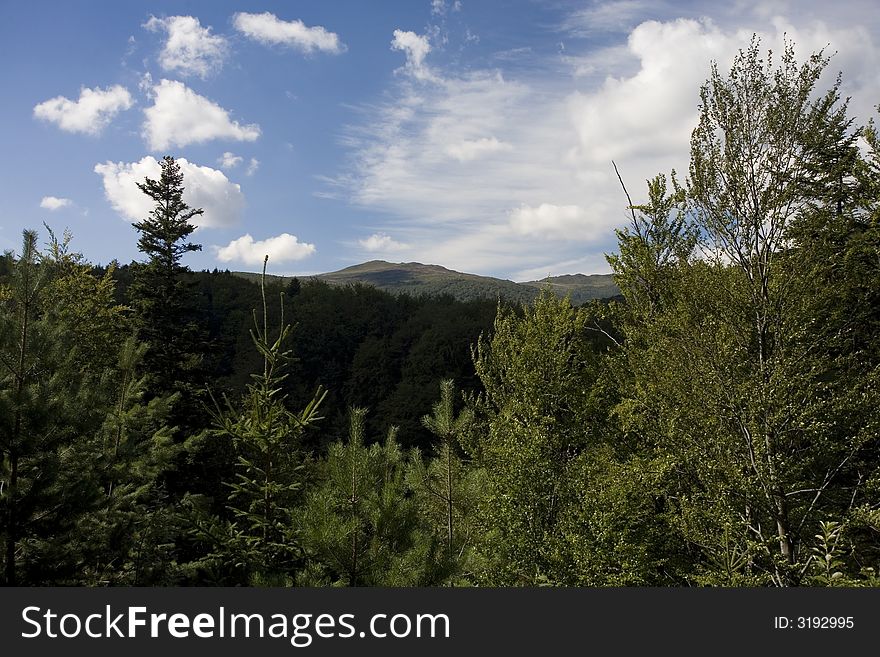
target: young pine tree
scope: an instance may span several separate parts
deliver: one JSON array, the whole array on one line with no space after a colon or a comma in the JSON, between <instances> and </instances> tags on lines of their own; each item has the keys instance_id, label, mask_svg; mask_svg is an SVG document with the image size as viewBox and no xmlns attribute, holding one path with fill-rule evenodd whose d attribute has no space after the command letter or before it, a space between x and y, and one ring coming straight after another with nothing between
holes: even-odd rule
<instances>
[{"instance_id":1,"label":"young pine tree","mask_svg":"<svg viewBox=\"0 0 880 657\"><path fill-rule=\"evenodd\" d=\"M438 543L442 546L437 555L436 576L441 581L451 581L470 572L476 528L474 517L481 490L481 471L467 467L459 454L463 437L474 422L473 409L465 408L457 416L454 411L455 386L451 378L440 383L441 399L433 406L433 413L422 418L423 425L440 440L436 454L426 462L418 449L411 454L408 479L418 501L420 512Z\"/></svg>"},{"instance_id":2,"label":"young pine tree","mask_svg":"<svg viewBox=\"0 0 880 657\"><path fill-rule=\"evenodd\" d=\"M299 412L290 411L282 388L287 375L284 370L290 358L290 351L284 348L292 327L284 323L282 298L281 326L274 337L270 336L265 291L265 270L268 255L264 261L262 282L263 306L262 324L254 317L255 327L251 334L254 345L263 358L263 372L254 375L239 409L226 400L226 409L218 409L215 415L215 436L232 440L236 461L235 479L229 485L228 507L233 516L229 526L229 537L220 548L242 568L249 583L289 582L299 562L301 547L294 530L294 513L302 491L306 453L302 446L302 434L321 418L318 414L326 393L319 387L310 402Z\"/></svg>"},{"instance_id":3,"label":"young pine tree","mask_svg":"<svg viewBox=\"0 0 880 657\"><path fill-rule=\"evenodd\" d=\"M300 583L308 585L357 586L392 586L425 585L426 565L431 547L430 539L422 532L417 508L408 492L405 476L405 463L396 440L396 430L392 427L384 443L364 444L365 409L353 408L350 412L350 432L348 443L339 442L331 444L324 465L326 478L310 495L303 510L302 533L308 561L299 578Z\"/></svg>"}]
</instances>

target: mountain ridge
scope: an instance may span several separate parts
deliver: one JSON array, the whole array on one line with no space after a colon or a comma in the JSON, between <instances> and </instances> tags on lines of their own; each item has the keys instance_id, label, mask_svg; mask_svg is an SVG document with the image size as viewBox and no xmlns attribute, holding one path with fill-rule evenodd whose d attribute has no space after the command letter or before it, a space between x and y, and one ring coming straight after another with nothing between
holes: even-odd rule
<instances>
[{"instance_id":1,"label":"mountain ridge","mask_svg":"<svg viewBox=\"0 0 880 657\"><path fill-rule=\"evenodd\" d=\"M514 302L528 302L537 297L541 289L548 285L559 296L569 295L573 304L578 305L593 299L604 299L616 296L619 292L611 274L569 274L518 283L510 280L456 271L439 265L415 262L395 263L379 260L372 260L335 271L308 276L271 276L275 279L290 280L295 277L304 280L316 279L332 285L365 284L396 294L425 295L450 295L460 300L491 299L503 298ZM238 275L248 278L259 277L256 273L234 272Z\"/></svg>"}]
</instances>

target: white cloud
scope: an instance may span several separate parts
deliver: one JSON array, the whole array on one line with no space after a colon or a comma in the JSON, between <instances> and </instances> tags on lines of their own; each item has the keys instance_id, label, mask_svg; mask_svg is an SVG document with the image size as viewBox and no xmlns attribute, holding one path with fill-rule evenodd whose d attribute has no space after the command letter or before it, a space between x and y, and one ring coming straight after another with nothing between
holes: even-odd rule
<instances>
[{"instance_id":1,"label":"white cloud","mask_svg":"<svg viewBox=\"0 0 880 657\"><path fill-rule=\"evenodd\" d=\"M458 12L462 10L463 6L461 0L455 0L450 3L449 0L430 0L431 10L431 15L441 17L445 16L449 12Z\"/></svg>"},{"instance_id":2,"label":"white cloud","mask_svg":"<svg viewBox=\"0 0 880 657\"><path fill-rule=\"evenodd\" d=\"M229 227L238 223L244 206L244 198L239 185L230 181L221 171L192 163L179 157L177 161L183 174L184 200L190 207L204 209L204 214L194 219L194 224L200 227ZM145 178L158 179L162 173L159 162L151 156L146 156L136 163L110 162L94 166L94 171L102 176L105 196L115 210L128 221L142 221L155 206L155 202L137 187L137 183L143 183Z\"/></svg>"},{"instance_id":3,"label":"white cloud","mask_svg":"<svg viewBox=\"0 0 880 657\"><path fill-rule=\"evenodd\" d=\"M243 160L243 158L227 151L223 153L221 157L218 160L218 164L225 170L234 168L240 164Z\"/></svg>"},{"instance_id":4,"label":"white cloud","mask_svg":"<svg viewBox=\"0 0 880 657\"><path fill-rule=\"evenodd\" d=\"M242 125L230 118L228 111L205 97L199 95L180 82L163 79L159 84L153 87L154 104L144 110L145 120L142 133L150 149L154 151L161 151L173 147L181 147L194 143L200 143L215 139L223 139L239 141L254 141L261 135L261 128L255 124Z\"/></svg>"},{"instance_id":5,"label":"white cloud","mask_svg":"<svg viewBox=\"0 0 880 657\"><path fill-rule=\"evenodd\" d=\"M153 89L154 83L152 75L148 70L142 74L138 83L138 87L141 92L148 97L153 95Z\"/></svg>"},{"instance_id":6,"label":"white cloud","mask_svg":"<svg viewBox=\"0 0 880 657\"><path fill-rule=\"evenodd\" d=\"M235 261L254 266L262 264L267 254L270 262L279 263L291 262L303 259L315 253L316 249L313 244L299 242L297 237L286 233L259 241L255 241L251 235L247 234L230 242L226 247L213 246L217 259L222 262L228 262Z\"/></svg>"},{"instance_id":7,"label":"white cloud","mask_svg":"<svg viewBox=\"0 0 880 657\"><path fill-rule=\"evenodd\" d=\"M752 27L738 27L733 16L722 26L708 20L645 21L630 31L623 43L611 40L604 49L566 50L566 58L533 56L529 67L504 74L495 70L471 69L463 73L431 68L432 85L417 84L419 67L424 68L429 41L412 33L395 33L396 48L405 51L411 76L400 80L388 103L367 112L367 119L347 133L356 164L334 182L348 186L352 201L389 218L375 229L393 234L408 245L404 256L471 271L508 275L518 272L555 271L555 263L577 263L607 272L601 252L615 250L614 229L627 221L626 200L610 162L616 161L635 203L645 199L645 180L674 168L683 173L688 167L690 134L696 123L700 85L708 76L713 58L724 72L738 49L748 45ZM850 107L861 123L870 116L870 101L880 96L880 53L867 27L832 28L826 23L805 19L798 26L777 17L763 36L762 46L778 53L784 33L796 43L799 61L829 43L837 52L819 88L829 87L837 70L844 71L843 95L853 97ZM617 4L618 17L629 17L637 3ZM473 155L473 166L450 166L450 156L465 162ZM591 68L583 78L570 75L586 63Z\"/></svg>"},{"instance_id":8,"label":"white cloud","mask_svg":"<svg viewBox=\"0 0 880 657\"><path fill-rule=\"evenodd\" d=\"M340 40L337 34L328 31L322 26L307 27L301 20L285 21L268 12L258 14L239 12L233 16L233 26L244 35L264 45L286 46L310 54L316 51L337 54L344 52L347 48Z\"/></svg>"},{"instance_id":9,"label":"white cloud","mask_svg":"<svg viewBox=\"0 0 880 657\"><path fill-rule=\"evenodd\" d=\"M429 67L425 65L424 60L431 48L428 38L410 31L396 29L393 33L393 39L391 43L392 50L398 50L404 52L406 59L405 70L415 78L421 80L435 79Z\"/></svg>"},{"instance_id":10,"label":"white cloud","mask_svg":"<svg viewBox=\"0 0 880 657\"><path fill-rule=\"evenodd\" d=\"M491 222L507 225L510 207L522 204L535 206L548 201L559 205L580 204L570 169L564 162L573 135L563 96L549 95L528 84L509 80L494 71L478 71L459 77L444 78L429 87L404 84L398 97L350 135L352 146L356 147L357 165L352 174L354 201L389 213L411 224L470 222L480 225ZM449 157L463 160L483 155L479 168L450 166ZM505 157L488 157L503 151Z\"/></svg>"},{"instance_id":11,"label":"white cloud","mask_svg":"<svg viewBox=\"0 0 880 657\"><path fill-rule=\"evenodd\" d=\"M96 88L82 88L78 100L73 101L61 95L38 104L33 109L34 117L54 123L61 129L70 132L98 135L119 112L131 108L133 104L131 95L127 89L119 85L115 85L106 89Z\"/></svg>"},{"instance_id":12,"label":"white cloud","mask_svg":"<svg viewBox=\"0 0 880 657\"><path fill-rule=\"evenodd\" d=\"M73 202L69 199L52 196L46 196L42 198L39 207L52 211L71 206Z\"/></svg>"},{"instance_id":13,"label":"white cloud","mask_svg":"<svg viewBox=\"0 0 880 657\"><path fill-rule=\"evenodd\" d=\"M245 176L250 176L254 175L259 168L261 162L256 158L252 157L249 162L248 166L245 172Z\"/></svg>"},{"instance_id":14,"label":"white cloud","mask_svg":"<svg viewBox=\"0 0 880 657\"><path fill-rule=\"evenodd\" d=\"M159 57L159 62L164 70L187 75L196 75L204 78L220 70L228 51L228 44L224 37L212 34L210 27L202 27L198 18L190 16L176 16L161 18L151 17L143 26L153 32L164 30L167 34L167 39Z\"/></svg>"},{"instance_id":15,"label":"white cloud","mask_svg":"<svg viewBox=\"0 0 880 657\"><path fill-rule=\"evenodd\" d=\"M357 241L360 247L368 252L391 252L400 251L408 248L408 245L397 241L393 239L388 235L384 233L376 233L366 238Z\"/></svg>"},{"instance_id":16,"label":"white cloud","mask_svg":"<svg viewBox=\"0 0 880 657\"><path fill-rule=\"evenodd\" d=\"M567 205L561 206L547 203L543 203L536 207L521 206L510 213L510 225L515 232L521 235L552 239L584 238L584 228L589 226L587 211L577 205Z\"/></svg>"},{"instance_id":17,"label":"white cloud","mask_svg":"<svg viewBox=\"0 0 880 657\"><path fill-rule=\"evenodd\" d=\"M499 152L509 151L512 149L511 145L500 141L494 137L487 138L483 137L475 140L464 140L454 144L450 144L446 149L447 154L461 162L466 162Z\"/></svg>"},{"instance_id":18,"label":"white cloud","mask_svg":"<svg viewBox=\"0 0 880 657\"><path fill-rule=\"evenodd\" d=\"M575 157L581 172L593 171L599 163L629 158L659 163L674 162L669 156L681 157L681 166L686 164L690 133L696 124L699 86L708 77L710 60L718 60L723 70L738 47L748 43L748 37L724 33L713 23L681 19L665 23L651 21L643 23L629 34L627 52L641 63L634 75L608 78L599 89L588 93L578 92L568 98L571 119L577 133Z\"/></svg>"},{"instance_id":19,"label":"white cloud","mask_svg":"<svg viewBox=\"0 0 880 657\"><path fill-rule=\"evenodd\" d=\"M648 3L643 0L605 0L574 11L563 21L563 29L576 37L590 37L600 33L628 31L644 20L650 9L654 13L663 12L665 8L662 3Z\"/></svg>"}]
</instances>

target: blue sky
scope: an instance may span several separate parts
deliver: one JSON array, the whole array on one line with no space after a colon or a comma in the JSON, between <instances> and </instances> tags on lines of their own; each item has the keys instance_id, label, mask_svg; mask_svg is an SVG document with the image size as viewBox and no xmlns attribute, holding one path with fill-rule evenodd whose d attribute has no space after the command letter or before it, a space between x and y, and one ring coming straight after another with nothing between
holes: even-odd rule
<instances>
[{"instance_id":1,"label":"blue sky","mask_svg":"<svg viewBox=\"0 0 880 657\"><path fill-rule=\"evenodd\" d=\"M715 59L723 69L754 32L776 50L786 34L802 56L827 45L834 54L825 85L841 70L856 121L866 122L880 98L880 20L871 2L702 2L467 0L228 2L56 2L0 3L0 148L0 249L18 249L22 228L70 229L74 248L94 263L140 259L131 222L145 215L151 204L134 184L158 173L157 160L168 153L182 161L189 204L206 209L194 237L204 251L186 256L189 267L257 270L267 252L273 273L306 274L330 271L370 259L432 263L466 271L524 281L564 273L608 271L603 254L614 249L614 228L626 222L625 202L610 161L615 160L635 200L643 198L644 180L661 171L687 172L688 140L696 119L699 86Z\"/></svg>"}]
</instances>

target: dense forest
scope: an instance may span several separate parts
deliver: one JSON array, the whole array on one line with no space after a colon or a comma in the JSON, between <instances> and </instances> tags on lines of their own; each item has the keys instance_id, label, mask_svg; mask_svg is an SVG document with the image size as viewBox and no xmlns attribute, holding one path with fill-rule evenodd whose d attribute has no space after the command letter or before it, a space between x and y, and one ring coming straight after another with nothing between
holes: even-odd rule
<instances>
[{"instance_id":1,"label":"dense forest","mask_svg":"<svg viewBox=\"0 0 880 657\"><path fill-rule=\"evenodd\" d=\"M263 278L253 281L225 272L192 272L182 265L200 211L183 202L185 181L173 157L163 159L161 177L138 185L156 208L134 227L143 260L98 268L74 251L70 236L25 231L21 250L0 260L0 530L2 582L9 585L486 586L877 586L880 557L880 140L873 124L855 125L837 83L818 89L829 60L820 52L799 63L791 45L770 57L754 39L725 73L714 66L702 90L686 180L664 173L648 182L645 202L625 205L630 224L617 232L618 249L608 257L621 297L578 305L546 288L533 302L461 301L448 296L395 296L368 286Z\"/></svg>"}]
</instances>

